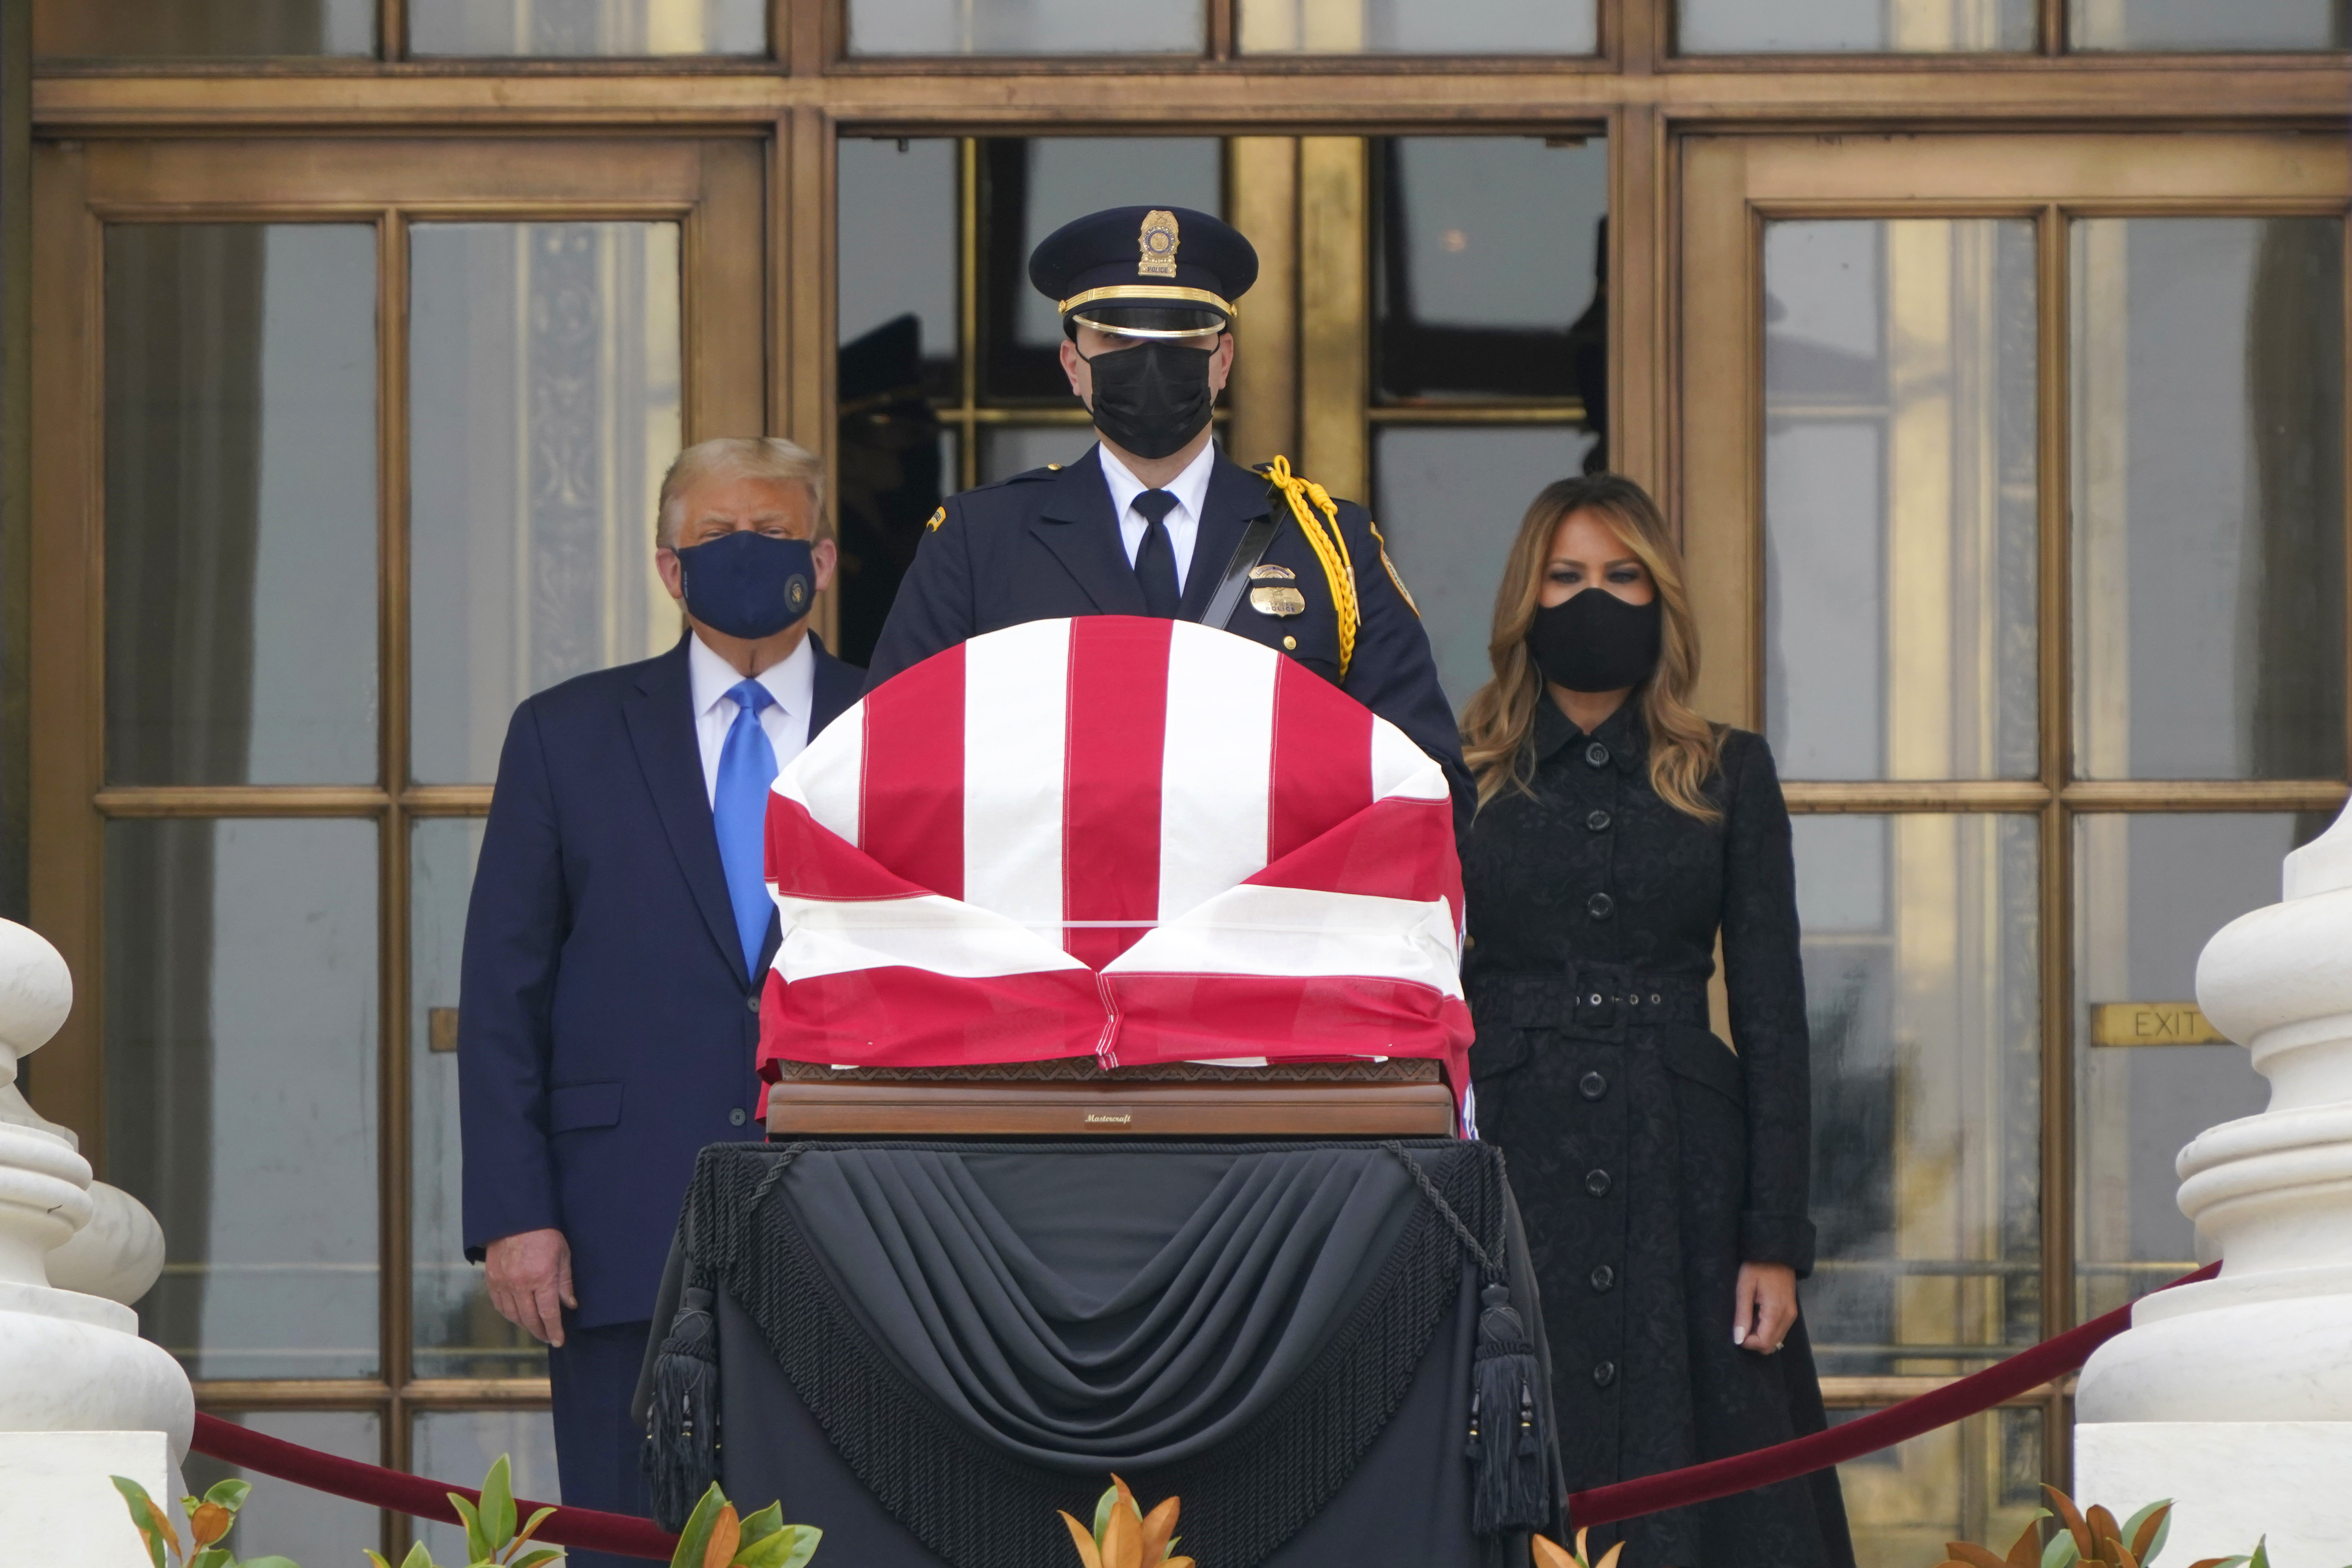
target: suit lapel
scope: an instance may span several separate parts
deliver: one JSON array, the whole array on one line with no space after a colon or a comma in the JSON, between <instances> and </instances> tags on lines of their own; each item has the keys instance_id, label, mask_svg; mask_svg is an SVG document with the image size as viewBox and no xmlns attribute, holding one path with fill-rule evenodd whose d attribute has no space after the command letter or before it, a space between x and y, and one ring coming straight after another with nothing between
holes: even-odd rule
<instances>
[{"instance_id":1,"label":"suit lapel","mask_svg":"<svg viewBox=\"0 0 2352 1568\"><path fill-rule=\"evenodd\" d=\"M1140 586L1126 554L1097 447L1062 471L1044 500L1038 519L1031 523L1031 533L1052 552L1087 596L1097 613L1142 616L1148 613Z\"/></svg>"},{"instance_id":2,"label":"suit lapel","mask_svg":"<svg viewBox=\"0 0 2352 1568\"><path fill-rule=\"evenodd\" d=\"M658 817L711 936L733 970L742 965L741 948L717 844L713 818L703 778L693 710L687 644L684 637L672 651L651 662L638 682L636 694L624 703L625 721Z\"/></svg>"},{"instance_id":3,"label":"suit lapel","mask_svg":"<svg viewBox=\"0 0 2352 1568\"><path fill-rule=\"evenodd\" d=\"M1213 465L1205 494L1194 550L1178 616L1181 619L1199 622L1215 593L1233 553L1251 520L1268 514L1270 504L1265 480L1220 454Z\"/></svg>"},{"instance_id":4,"label":"suit lapel","mask_svg":"<svg viewBox=\"0 0 2352 1568\"><path fill-rule=\"evenodd\" d=\"M811 742L838 716L860 700L864 690L865 672L832 655L814 630L809 634L815 658L813 707L809 732Z\"/></svg>"}]
</instances>

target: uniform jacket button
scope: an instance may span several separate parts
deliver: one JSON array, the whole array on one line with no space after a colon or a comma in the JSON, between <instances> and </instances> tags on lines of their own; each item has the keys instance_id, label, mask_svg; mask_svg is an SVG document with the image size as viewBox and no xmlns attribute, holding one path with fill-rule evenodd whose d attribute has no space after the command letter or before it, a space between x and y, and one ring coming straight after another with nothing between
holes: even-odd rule
<instances>
[{"instance_id":1,"label":"uniform jacket button","mask_svg":"<svg viewBox=\"0 0 2352 1568\"><path fill-rule=\"evenodd\" d=\"M729 1121L730 1125L738 1127L743 1126L747 1120L747 1113L741 1107L731 1109L729 1114Z\"/></svg>"},{"instance_id":2,"label":"uniform jacket button","mask_svg":"<svg viewBox=\"0 0 2352 1568\"><path fill-rule=\"evenodd\" d=\"M1589 814L1585 824L1589 830L1596 833L1607 830L1611 826L1612 820L1609 812L1602 809L1595 809Z\"/></svg>"},{"instance_id":3,"label":"uniform jacket button","mask_svg":"<svg viewBox=\"0 0 2352 1568\"><path fill-rule=\"evenodd\" d=\"M1584 757L1589 766L1597 769L1606 767L1611 760L1611 752L1605 744L1594 740L1585 750Z\"/></svg>"},{"instance_id":4,"label":"uniform jacket button","mask_svg":"<svg viewBox=\"0 0 2352 1568\"><path fill-rule=\"evenodd\" d=\"M1614 1271L1611 1266L1604 1264L1595 1267L1591 1271L1590 1279L1592 1289L1597 1292L1605 1292L1612 1289L1615 1282Z\"/></svg>"},{"instance_id":5,"label":"uniform jacket button","mask_svg":"<svg viewBox=\"0 0 2352 1568\"><path fill-rule=\"evenodd\" d=\"M1613 1362L1602 1361L1594 1365L1591 1372L1592 1380L1596 1387L1607 1388L1616 1381L1617 1370Z\"/></svg>"},{"instance_id":6,"label":"uniform jacket button","mask_svg":"<svg viewBox=\"0 0 2352 1568\"><path fill-rule=\"evenodd\" d=\"M1585 1184L1588 1193L1595 1198L1605 1197L1611 1190L1612 1184L1610 1174L1604 1170L1595 1169L1588 1173Z\"/></svg>"},{"instance_id":7,"label":"uniform jacket button","mask_svg":"<svg viewBox=\"0 0 2352 1568\"><path fill-rule=\"evenodd\" d=\"M1596 892L1588 899L1587 907L1590 916L1597 921L1610 918L1613 911L1613 899L1607 892Z\"/></svg>"},{"instance_id":8,"label":"uniform jacket button","mask_svg":"<svg viewBox=\"0 0 2352 1568\"><path fill-rule=\"evenodd\" d=\"M1580 1093L1588 1100L1597 1100L1603 1097L1607 1090L1607 1080L1603 1075L1596 1071L1591 1071L1582 1076L1579 1083Z\"/></svg>"}]
</instances>

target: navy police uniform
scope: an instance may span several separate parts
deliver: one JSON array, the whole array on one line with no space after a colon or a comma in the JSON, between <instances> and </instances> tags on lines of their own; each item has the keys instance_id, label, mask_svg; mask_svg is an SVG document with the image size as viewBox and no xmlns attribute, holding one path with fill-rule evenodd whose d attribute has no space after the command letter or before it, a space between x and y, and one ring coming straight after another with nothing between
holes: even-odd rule
<instances>
[{"instance_id":1,"label":"navy police uniform","mask_svg":"<svg viewBox=\"0 0 2352 1568\"><path fill-rule=\"evenodd\" d=\"M1459 752L1458 731L1415 608L1367 511L1290 474L1282 459L1258 471L1216 456L1175 615L1202 620L1255 520L1275 526L1224 627L1299 661L1396 726L1446 770L1459 826L1466 824L1475 794ZM871 657L868 688L964 639L1033 620L1101 614L1149 615L1143 582L1128 556L1097 446L1068 467L1036 469L952 498L934 514ZM1032 281L1077 323L1142 339L1216 339L1235 315L1231 300L1255 279L1257 260L1246 239L1215 218L1189 210L1129 207L1084 217L1045 240L1031 261Z\"/></svg>"}]
</instances>

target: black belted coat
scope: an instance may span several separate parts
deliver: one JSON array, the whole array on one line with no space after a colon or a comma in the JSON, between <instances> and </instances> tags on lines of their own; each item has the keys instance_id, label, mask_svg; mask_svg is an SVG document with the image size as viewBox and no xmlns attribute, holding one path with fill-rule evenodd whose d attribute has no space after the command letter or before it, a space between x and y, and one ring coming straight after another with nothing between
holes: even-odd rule
<instances>
[{"instance_id":1,"label":"black belted coat","mask_svg":"<svg viewBox=\"0 0 2352 1568\"><path fill-rule=\"evenodd\" d=\"M1769 1358L1733 1346L1736 1276L1743 1260L1811 1270L1809 1047L1788 816L1767 745L1757 734L1727 731L1708 791L1724 820L1706 824L1666 804L1649 784L1647 736L1631 702L1588 736L1544 700L1533 732L1535 799L1509 790L1483 807L1463 843L1468 921L1467 988L1477 1032L1471 1060L1480 1136L1503 1147L1535 1256L1570 1489L1580 1490L1748 1451L1822 1428L1824 1412L1802 1319ZM1849 1568L1853 1557L1834 1472L1595 1531L1594 1547L1626 1539L1623 1568ZM1710 1033L1706 992L1721 931L1734 1049Z\"/></svg>"}]
</instances>

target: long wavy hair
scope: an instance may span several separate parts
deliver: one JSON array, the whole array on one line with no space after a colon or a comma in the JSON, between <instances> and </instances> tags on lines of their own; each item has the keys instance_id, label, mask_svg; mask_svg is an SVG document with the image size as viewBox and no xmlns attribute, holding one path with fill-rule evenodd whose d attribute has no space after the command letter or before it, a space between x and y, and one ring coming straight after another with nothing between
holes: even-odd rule
<instances>
[{"instance_id":1,"label":"long wavy hair","mask_svg":"<svg viewBox=\"0 0 2352 1568\"><path fill-rule=\"evenodd\" d=\"M1471 698L1462 721L1465 759L1475 776L1481 807L1509 787L1529 795L1533 758L1529 743L1538 703L1549 697L1525 640L1536 613L1554 536L1561 521L1580 510L1601 518L1648 570L1663 609L1660 659L1654 672L1627 700L1637 704L1649 740L1649 779L1658 796L1699 821L1717 822L1722 815L1704 791L1717 766L1721 733L1689 705L1699 666L1698 641L1678 552L1654 501L1638 484L1619 475L1602 473L1556 481L1544 489L1531 503L1509 552L1497 594L1488 654L1495 677Z\"/></svg>"}]
</instances>

